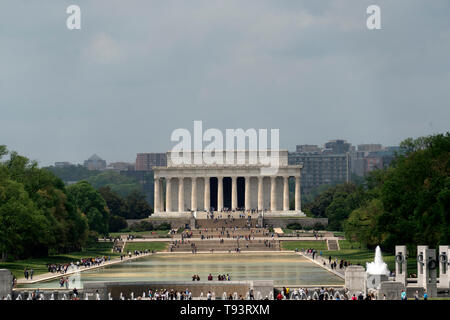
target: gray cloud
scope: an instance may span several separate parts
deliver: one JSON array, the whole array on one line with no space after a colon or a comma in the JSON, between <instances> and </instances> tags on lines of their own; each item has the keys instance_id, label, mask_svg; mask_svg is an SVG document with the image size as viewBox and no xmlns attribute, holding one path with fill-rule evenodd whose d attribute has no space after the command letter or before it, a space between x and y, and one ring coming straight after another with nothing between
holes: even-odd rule
<instances>
[{"instance_id":1,"label":"gray cloud","mask_svg":"<svg viewBox=\"0 0 450 320\"><path fill-rule=\"evenodd\" d=\"M322 143L331 138L345 138L353 143L376 142L388 145L397 144L406 137L448 131L450 67L450 4L447 0L311 1L228 0L156 1L42 1L4 0L0 6L0 142L44 164L65 160L80 162L95 152L109 161L134 160L136 152L163 151L171 149L170 134L176 128L192 128L194 120L204 120L204 128L280 128L281 146L292 150L297 143ZM82 11L82 31L70 31L65 28L66 6L78 2ZM366 29L366 6L379 3L382 11L382 30L370 31Z\"/></svg>"}]
</instances>

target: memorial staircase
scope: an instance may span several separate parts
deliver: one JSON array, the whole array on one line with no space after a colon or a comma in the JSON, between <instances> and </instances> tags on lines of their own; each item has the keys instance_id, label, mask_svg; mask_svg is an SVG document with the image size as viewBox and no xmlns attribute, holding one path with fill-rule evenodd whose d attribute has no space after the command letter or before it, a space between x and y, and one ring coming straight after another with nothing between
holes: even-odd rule
<instances>
[{"instance_id":1,"label":"memorial staircase","mask_svg":"<svg viewBox=\"0 0 450 320\"><path fill-rule=\"evenodd\" d=\"M238 247L240 252L250 251L280 251L280 244L279 240L268 240L258 239L252 240L238 239L240 240L232 239L212 240L186 239L183 241L179 240L171 243L169 247L169 252L191 252L195 249L196 252L235 252Z\"/></svg>"}]
</instances>

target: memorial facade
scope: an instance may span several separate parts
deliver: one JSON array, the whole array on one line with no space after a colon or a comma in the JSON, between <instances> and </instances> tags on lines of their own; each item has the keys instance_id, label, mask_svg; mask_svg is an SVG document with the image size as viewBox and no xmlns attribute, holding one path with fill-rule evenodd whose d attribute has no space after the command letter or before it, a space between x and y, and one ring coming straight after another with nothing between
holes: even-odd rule
<instances>
[{"instance_id":1,"label":"memorial facade","mask_svg":"<svg viewBox=\"0 0 450 320\"><path fill-rule=\"evenodd\" d=\"M154 206L156 215L162 215L172 213L188 213L202 211L208 212L217 211L240 210L303 216L301 209L300 189L301 185L300 177L302 165L288 165L288 151L282 151L272 152L271 157L276 157L277 169L275 174L265 174L264 168L268 167L267 163L263 163L259 157L251 157L248 151L234 151L232 164L227 159L226 164L209 164L203 161L199 164L192 161L192 164L180 163L179 158L170 152L167 153L167 167L153 167L154 173ZM289 184L293 185L293 196L289 191ZM290 210L291 197L294 202L293 210ZM224 160L226 151L220 151ZM193 160L196 155L192 152L190 156Z\"/></svg>"}]
</instances>

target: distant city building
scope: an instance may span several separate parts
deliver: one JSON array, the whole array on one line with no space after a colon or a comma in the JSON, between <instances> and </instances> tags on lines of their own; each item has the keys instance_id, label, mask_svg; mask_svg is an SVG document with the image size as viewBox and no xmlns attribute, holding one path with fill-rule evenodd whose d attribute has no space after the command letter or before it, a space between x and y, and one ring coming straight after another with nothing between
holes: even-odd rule
<instances>
[{"instance_id":1,"label":"distant city building","mask_svg":"<svg viewBox=\"0 0 450 320\"><path fill-rule=\"evenodd\" d=\"M118 172L123 171L134 171L135 169L135 165L134 163L122 162L113 162L115 163L110 163L106 168L106 170L113 170Z\"/></svg>"},{"instance_id":2,"label":"distant city building","mask_svg":"<svg viewBox=\"0 0 450 320\"><path fill-rule=\"evenodd\" d=\"M362 144L358 145L358 151L363 152L370 152L379 151L383 148L381 144Z\"/></svg>"},{"instance_id":3,"label":"distant city building","mask_svg":"<svg viewBox=\"0 0 450 320\"><path fill-rule=\"evenodd\" d=\"M359 176L364 176L368 173L372 171L377 169L381 169L385 168L390 165L395 156L396 152L400 152L400 148L397 146L392 146L384 147L380 144L364 144L362 145L358 145L358 152L351 152L351 163L352 173L353 173Z\"/></svg>"},{"instance_id":4,"label":"distant city building","mask_svg":"<svg viewBox=\"0 0 450 320\"><path fill-rule=\"evenodd\" d=\"M349 143L345 140L332 140L324 144L325 149L328 149L323 151L323 152L330 154L344 154L351 151L351 144Z\"/></svg>"},{"instance_id":5,"label":"distant city building","mask_svg":"<svg viewBox=\"0 0 450 320\"><path fill-rule=\"evenodd\" d=\"M296 148L296 152L299 153L313 153L320 154L322 151L322 149L316 145L297 145Z\"/></svg>"},{"instance_id":6,"label":"distant city building","mask_svg":"<svg viewBox=\"0 0 450 320\"><path fill-rule=\"evenodd\" d=\"M138 153L136 159L135 171L152 171L152 167L155 166L167 166L167 158L165 153Z\"/></svg>"},{"instance_id":7,"label":"distant city building","mask_svg":"<svg viewBox=\"0 0 450 320\"><path fill-rule=\"evenodd\" d=\"M54 165L55 167L60 168L69 167L73 165L72 163L68 162L55 162Z\"/></svg>"},{"instance_id":8,"label":"distant city building","mask_svg":"<svg viewBox=\"0 0 450 320\"><path fill-rule=\"evenodd\" d=\"M331 185L339 183L348 182L350 178L351 161L349 151L351 151L351 144L343 140L333 140L326 143L323 149L315 145L296 145L296 152L289 153L289 165L303 164L303 168L301 174L302 193L307 194L313 189L321 185Z\"/></svg>"},{"instance_id":9,"label":"distant city building","mask_svg":"<svg viewBox=\"0 0 450 320\"><path fill-rule=\"evenodd\" d=\"M100 158L98 155L94 154L89 159L84 161L84 167L85 167L89 170L102 170L106 169L106 161Z\"/></svg>"}]
</instances>

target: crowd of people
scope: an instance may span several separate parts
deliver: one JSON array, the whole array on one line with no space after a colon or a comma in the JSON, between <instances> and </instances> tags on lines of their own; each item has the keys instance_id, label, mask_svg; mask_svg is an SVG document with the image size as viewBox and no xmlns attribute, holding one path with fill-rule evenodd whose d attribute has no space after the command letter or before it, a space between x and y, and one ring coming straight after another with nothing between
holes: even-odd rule
<instances>
[{"instance_id":1,"label":"crowd of people","mask_svg":"<svg viewBox=\"0 0 450 320\"><path fill-rule=\"evenodd\" d=\"M111 260L111 256L103 256L101 257L82 258L78 261L69 263L61 264L47 264L47 266L48 272L55 273L59 273L64 274L75 269L80 269L78 268L82 267L86 268L94 266L98 266L106 262ZM25 278L27 279L26 275Z\"/></svg>"}]
</instances>

